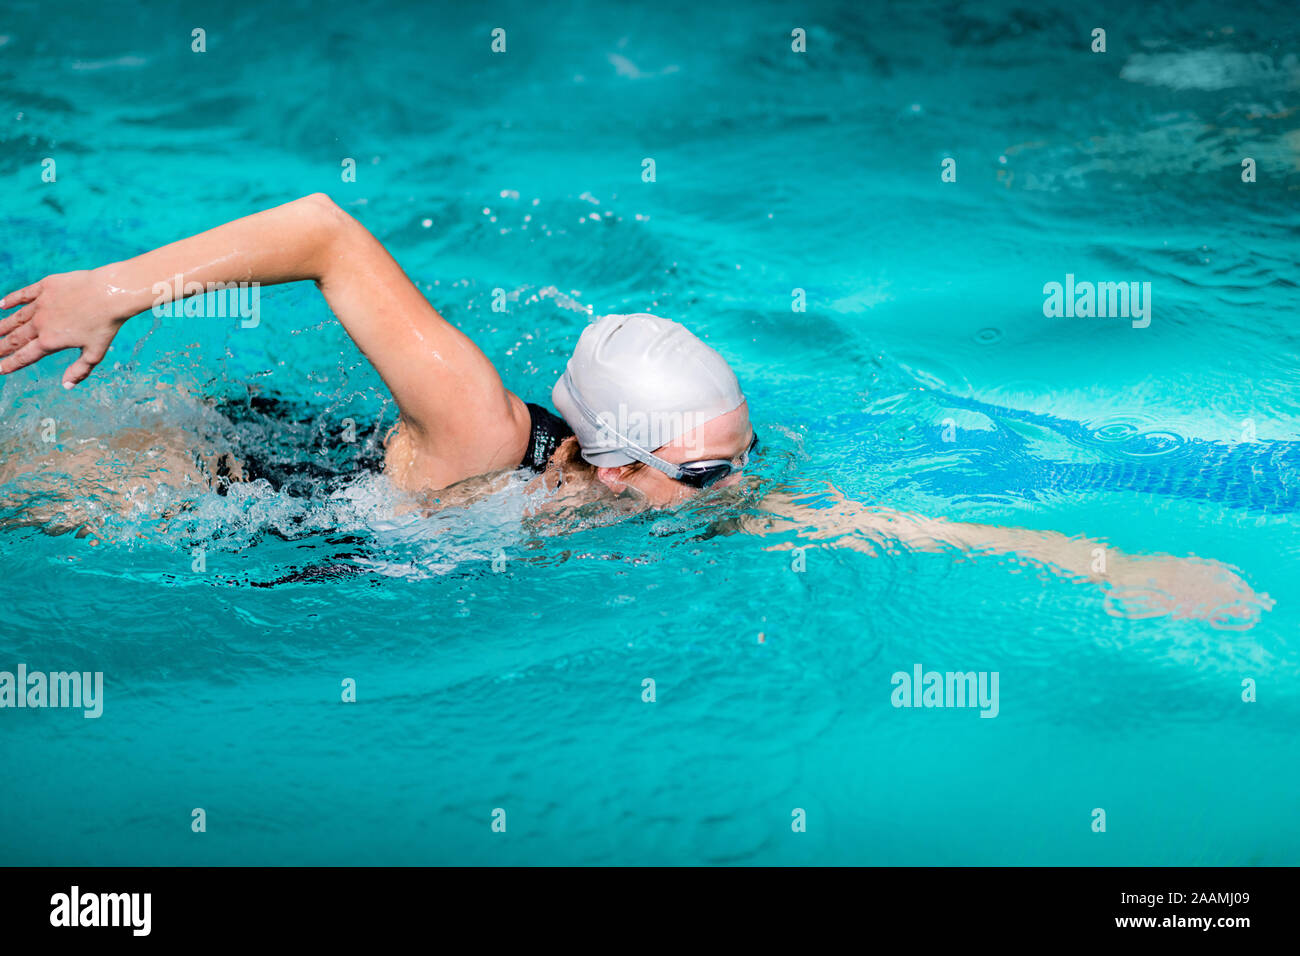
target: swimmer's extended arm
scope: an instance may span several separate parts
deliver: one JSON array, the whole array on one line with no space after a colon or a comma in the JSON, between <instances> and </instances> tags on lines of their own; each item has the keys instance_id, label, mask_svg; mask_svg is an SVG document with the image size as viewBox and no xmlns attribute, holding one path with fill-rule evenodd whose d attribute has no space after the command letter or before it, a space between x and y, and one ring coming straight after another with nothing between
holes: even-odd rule
<instances>
[{"instance_id":1,"label":"swimmer's extended arm","mask_svg":"<svg viewBox=\"0 0 1300 956\"><path fill-rule=\"evenodd\" d=\"M517 465L528 436L528 415L521 401L507 391L489 359L462 333L439 315L376 238L321 193L231 222L131 259L92 270L52 275L4 297L0 308L23 307L0 322L0 374L7 374L63 349L79 348L82 356L64 373L65 388L83 380L102 359L122 323L158 303L155 284L172 284L178 274L184 284L256 282L265 285L304 280L314 280L343 326L392 391L413 444L412 456L429 455L437 464L420 463L422 470L451 480Z\"/></svg>"},{"instance_id":2,"label":"swimmer's extended arm","mask_svg":"<svg viewBox=\"0 0 1300 956\"><path fill-rule=\"evenodd\" d=\"M874 555L899 547L923 551L957 550L970 554L1004 554L1100 585L1113 594L1112 610L1125 615L1139 617L1171 614L1175 617L1219 618L1241 622L1251 620L1274 603L1267 595L1257 595L1239 575L1218 562L1167 555L1129 555L1099 540L1069 536L1056 532L947 521L851 501L832 488L832 496L813 505L811 498L778 493L768 497L763 506L773 515L766 519L746 518L743 530L761 535L790 530L809 544L855 549ZM804 546L797 540L775 546L783 550Z\"/></svg>"}]
</instances>

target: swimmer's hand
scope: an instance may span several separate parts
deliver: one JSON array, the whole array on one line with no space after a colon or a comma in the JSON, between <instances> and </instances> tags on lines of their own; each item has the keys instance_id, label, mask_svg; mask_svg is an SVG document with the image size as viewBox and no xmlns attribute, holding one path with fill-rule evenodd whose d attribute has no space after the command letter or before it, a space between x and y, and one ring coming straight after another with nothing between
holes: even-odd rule
<instances>
[{"instance_id":1,"label":"swimmer's hand","mask_svg":"<svg viewBox=\"0 0 1300 956\"><path fill-rule=\"evenodd\" d=\"M70 388L86 378L105 355L110 344L127 317L116 306L112 289L97 271L82 270L48 276L29 286L7 294L0 301L0 311L22 307L0 321L0 374L6 375L30 365L53 353L69 349L80 349L80 357L63 373L64 388Z\"/></svg>"},{"instance_id":2,"label":"swimmer's hand","mask_svg":"<svg viewBox=\"0 0 1300 956\"><path fill-rule=\"evenodd\" d=\"M243 218L129 259L92 270L52 275L0 298L0 310L22 306L0 324L0 374L10 374L62 349L80 348L82 357L64 372L63 385L69 388L86 378L103 357L121 325L130 317L171 303L177 294L186 297L241 283L256 286L303 280L336 283L337 263L349 264L364 259L357 267L367 274L376 273L380 256L392 263L380 245L368 259L343 246L343 224L349 221L325 196L308 197ZM349 332L369 354L368 345L345 320ZM412 351L405 342L392 348L404 354ZM366 302L377 298L369 289L363 291ZM384 328L371 333L383 342ZM386 275L379 285L396 283ZM382 375L385 367L372 356ZM417 290L415 296L427 307Z\"/></svg>"},{"instance_id":3,"label":"swimmer's hand","mask_svg":"<svg viewBox=\"0 0 1300 956\"><path fill-rule=\"evenodd\" d=\"M1271 609L1275 603L1268 595L1255 592L1247 582L1227 566L1213 560L1174 557L1165 555L1147 556L1118 554L1101 580L1105 593L1107 612L1115 616L1133 618L1165 616L1206 620L1220 627L1243 628L1252 626L1263 612Z\"/></svg>"}]
</instances>

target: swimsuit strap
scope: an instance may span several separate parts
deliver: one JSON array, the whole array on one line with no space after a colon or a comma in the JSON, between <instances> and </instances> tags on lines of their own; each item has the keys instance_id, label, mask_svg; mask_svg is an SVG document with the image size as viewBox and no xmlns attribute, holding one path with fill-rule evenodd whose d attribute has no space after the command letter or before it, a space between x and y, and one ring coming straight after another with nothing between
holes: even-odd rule
<instances>
[{"instance_id":1,"label":"swimsuit strap","mask_svg":"<svg viewBox=\"0 0 1300 956\"><path fill-rule=\"evenodd\" d=\"M575 434L565 421L544 407L531 403L525 403L530 415L530 432L528 444L520 466L539 473L545 470L550 458L563 440Z\"/></svg>"}]
</instances>

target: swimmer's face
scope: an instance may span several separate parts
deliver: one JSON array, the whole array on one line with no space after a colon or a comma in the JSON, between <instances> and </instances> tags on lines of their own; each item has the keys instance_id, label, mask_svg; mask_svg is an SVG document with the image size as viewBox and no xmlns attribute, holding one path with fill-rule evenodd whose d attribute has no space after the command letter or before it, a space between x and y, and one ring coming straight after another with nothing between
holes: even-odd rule
<instances>
[{"instance_id":1,"label":"swimmer's face","mask_svg":"<svg viewBox=\"0 0 1300 956\"><path fill-rule=\"evenodd\" d=\"M654 450L656 455L674 464L711 460L730 460L739 465L750 445L753 435L746 402L735 409L683 434L671 443ZM631 490L655 506L668 506L679 503L699 494L701 490L671 478L657 469L642 465L627 465L614 468L598 468L599 480L617 494ZM710 487L719 488L735 483L740 477L739 471L733 473Z\"/></svg>"}]
</instances>

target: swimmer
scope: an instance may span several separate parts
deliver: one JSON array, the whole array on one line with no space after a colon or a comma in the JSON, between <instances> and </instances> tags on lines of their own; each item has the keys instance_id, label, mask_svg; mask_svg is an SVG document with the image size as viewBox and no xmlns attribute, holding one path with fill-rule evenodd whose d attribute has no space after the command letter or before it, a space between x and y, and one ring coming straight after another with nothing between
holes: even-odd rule
<instances>
[{"instance_id":1,"label":"swimmer","mask_svg":"<svg viewBox=\"0 0 1300 956\"><path fill-rule=\"evenodd\" d=\"M61 376L64 388L75 388L103 360L118 330L129 319L170 300L174 288L210 289L211 284L314 282L352 340L373 365L396 401L400 418L385 442L384 473L399 490L426 495L482 485L468 481L524 468L536 474L534 485L564 503L601 501L639 508L670 507L738 481L760 444L739 381L722 356L675 321L647 314L607 315L588 325L550 397L557 414L509 392L491 361L465 334L442 318L378 240L324 194L314 194L123 261L90 270L50 275L0 298L0 311L15 310L0 322L0 374L7 375L63 350L80 351ZM852 502L835 492L829 505L778 492L764 500L773 517L742 519L741 530L759 535L788 530L807 542L877 552L899 543L917 549L1004 553L1141 598L1141 615L1253 617L1272 604L1224 565L1192 558L1127 556L1099 542L1055 533L950 522ZM1106 548L1104 570L1098 570L1097 548ZM228 471L243 474L240 462Z\"/></svg>"}]
</instances>

